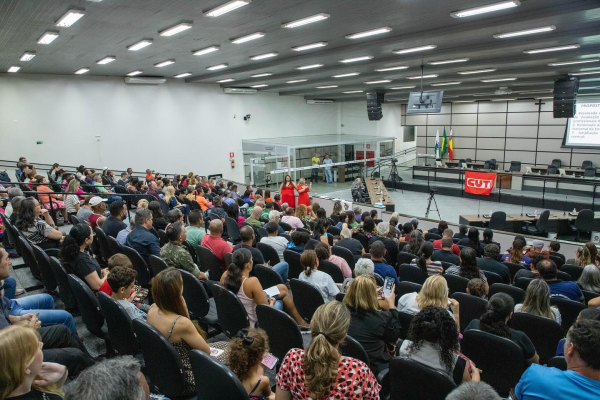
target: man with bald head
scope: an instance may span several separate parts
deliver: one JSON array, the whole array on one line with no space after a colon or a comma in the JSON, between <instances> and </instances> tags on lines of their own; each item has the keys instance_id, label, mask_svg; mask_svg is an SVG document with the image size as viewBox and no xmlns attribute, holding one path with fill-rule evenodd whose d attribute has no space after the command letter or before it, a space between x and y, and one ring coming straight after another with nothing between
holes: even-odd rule
<instances>
[{"instance_id":1,"label":"man with bald head","mask_svg":"<svg viewBox=\"0 0 600 400\"><path fill-rule=\"evenodd\" d=\"M227 269L224 258L224 253L231 253L233 249L232 245L227 242L222 238L223 230L223 225L222 220L216 219L210 221L209 228L209 234L204 236L202 239L201 245L209 249L216 255L220 262L223 272Z\"/></svg>"},{"instance_id":2,"label":"man with bald head","mask_svg":"<svg viewBox=\"0 0 600 400\"><path fill-rule=\"evenodd\" d=\"M261 221L260 223L260 218L262 214L262 207L258 206L255 206L252 211L250 217L246 219L246 222L254 227L255 231L257 231L262 225Z\"/></svg>"}]
</instances>

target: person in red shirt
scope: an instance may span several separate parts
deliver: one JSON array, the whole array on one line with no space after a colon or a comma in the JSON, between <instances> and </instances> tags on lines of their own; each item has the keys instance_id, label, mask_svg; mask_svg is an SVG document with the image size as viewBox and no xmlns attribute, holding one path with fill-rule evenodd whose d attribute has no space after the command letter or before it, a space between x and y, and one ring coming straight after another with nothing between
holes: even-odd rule
<instances>
[{"instance_id":1,"label":"person in red shirt","mask_svg":"<svg viewBox=\"0 0 600 400\"><path fill-rule=\"evenodd\" d=\"M201 245L211 250L216 256L219 260L223 271L227 271L227 267L225 264L224 253L232 253L233 248L232 245L227 242L222 238L223 228L223 224L221 220L215 219L210 222L209 227L210 235L205 235L202 239Z\"/></svg>"},{"instance_id":2,"label":"person in red shirt","mask_svg":"<svg viewBox=\"0 0 600 400\"><path fill-rule=\"evenodd\" d=\"M151 169L147 169L146 172L146 178L145 176L146 182L152 181L156 181L155 180L154 176L152 176L153 171Z\"/></svg>"},{"instance_id":3,"label":"person in red shirt","mask_svg":"<svg viewBox=\"0 0 600 400\"><path fill-rule=\"evenodd\" d=\"M433 242L434 249L441 249L442 247L442 240L444 238L448 238L452 239L453 237L453 231L450 229L445 229L442 234L442 239L438 239ZM453 243L452 249L452 253L453 253L458 256L460 256L460 249L457 245L456 243Z\"/></svg>"}]
</instances>

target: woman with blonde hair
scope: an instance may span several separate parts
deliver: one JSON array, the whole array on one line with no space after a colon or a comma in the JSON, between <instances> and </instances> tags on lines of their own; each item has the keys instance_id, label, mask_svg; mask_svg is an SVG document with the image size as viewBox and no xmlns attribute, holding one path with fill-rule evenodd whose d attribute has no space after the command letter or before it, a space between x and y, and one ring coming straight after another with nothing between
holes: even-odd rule
<instances>
[{"instance_id":1,"label":"woman with blonde hair","mask_svg":"<svg viewBox=\"0 0 600 400\"><path fill-rule=\"evenodd\" d=\"M309 229L310 228L310 224L311 218L308 214L306 205L302 204L299 204L296 209L295 214L296 217L300 219L305 226L305 228Z\"/></svg>"},{"instance_id":2,"label":"woman with blonde hair","mask_svg":"<svg viewBox=\"0 0 600 400\"><path fill-rule=\"evenodd\" d=\"M140 209L147 209L149 204L148 200L146 199L140 199L137 204L137 208Z\"/></svg>"},{"instance_id":3,"label":"woman with blonde hair","mask_svg":"<svg viewBox=\"0 0 600 400\"><path fill-rule=\"evenodd\" d=\"M58 400L62 399L62 386L67 377L67 370L63 365L44 362L44 356L42 352L43 344L40 340L38 334L33 329L26 327L13 325L0 330L0 400L19 399L35 399Z\"/></svg>"},{"instance_id":4,"label":"woman with blonde hair","mask_svg":"<svg viewBox=\"0 0 600 400\"><path fill-rule=\"evenodd\" d=\"M590 252L588 247L586 246L581 246L577 248L575 262L577 266L584 267L587 265L592 264L592 260Z\"/></svg>"},{"instance_id":5,"label":"woman with blonde hair","mask_svg":"<svg viewBox=\"0 0 600 400\"><path fill-rule=\"evenodd\" d=\"M307 185L304 178L299 179L299 183L296 187L296 189L298 193L298 206L303 205L307 207L311 206L310 205L309 191L312 189L312 182Z\"/></svg>"},{"instance_id":6,"label":"woman with blonde hair","mask_svg":"<svg viewBox=\"0 0 600 400\"><path fill-rule=\"evenodd\" d=\"M306 350L298 349L291 349L286 355L277 374L277 386L276 399L280 400L313 399L354 399L377 400L381 389L373 373L366 364L361 361L347 357L342 357L339 351L339 345L346 338L351 319L349 310L342 303L335 301L324 304L317 309L311 321L311 327L312 339Z\"/></svg>"},{"instance_id":7,"label":"woman with blonde hair","mask_svg":"<svg viewBox=\"0 0 600 400\"><path fill-rule=\"evenodd\" d=\"M80 181L76 179L72 179L69 183L65 196L64 204L68 215L75 215L80 208L80 200L77 194L80 189Z\"/></svg>"},{"instance_id":8,"label":"woman with blonde hair","mask_svg":"<svg viewBox=\"0 0 600 400\"><path fill-rule=\"evenodd\" d=\"M186 216L190 213L190 206L186 204L181 204L175 195L175 188L171 186L167 188L167 189L163 199L168 205L172 209L176 209L174 208L180 209L181 212Z\"/></svg>"},{"instance_id":9,"label":"woman with blonde hair","mask_svg":"<svg viewBox=\"0 0 600 400\"><path fill-rule=\"evenodd\" d=\"M525 294L525 298L522 304L515 305L514 310L515 313L520 312L526 313L551 319L561 324L561 315L557 307L550 305L550 290L548 284L542 279L534 279L528 286Z\"/></svg>"}]
</instances>

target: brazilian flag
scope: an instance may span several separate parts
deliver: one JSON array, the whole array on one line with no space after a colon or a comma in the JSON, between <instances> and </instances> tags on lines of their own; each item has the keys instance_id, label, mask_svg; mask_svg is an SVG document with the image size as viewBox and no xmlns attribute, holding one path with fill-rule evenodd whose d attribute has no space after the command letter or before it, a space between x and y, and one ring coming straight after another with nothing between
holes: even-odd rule
<instances>
[{"instance_id":1,"label":"brazilian flag","mask_svg":"<svg viewBox=\"0 0 600 400\"><path fill-rule=\"evenodd\" d=\"M444 129L441 143L440 150L440 158L442 158L447 154L448 150L448 140L446 136L446 131L444 126Z\"/></svg>"}]
</instances>

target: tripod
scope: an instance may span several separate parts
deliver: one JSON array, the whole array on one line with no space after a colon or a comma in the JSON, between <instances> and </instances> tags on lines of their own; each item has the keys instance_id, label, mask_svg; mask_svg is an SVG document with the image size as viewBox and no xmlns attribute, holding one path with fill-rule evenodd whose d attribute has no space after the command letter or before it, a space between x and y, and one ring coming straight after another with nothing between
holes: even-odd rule
<instances>
[{"instance_id":1,"label":"tripod","mask_svg":"<svg viewBox=\"0 0 600 400\"><path fill-rule=\"evenodd\" d=\"M393 159L391 165L390 173L389 174L388 178L388 182L392 182L392 187L388 188L388 191L396 191L396 183L402 181L402 178L400 178L398 172L395 159ZM403 189L402 192L403 194Z\"/></svg>"},{"instance_id":2,"label":"tripod","mask_svg":"<svg viewBox=\"0 0 600 400\"><path fill-rule=\"evenodd\" d=\"M431 208L431 204L433 200L433 202L435 207L436 208L432 209L438 213L438 219L441 220L441 218L435 197L435 191L430 189L430 195L428 201L427 210L426 208L425 218L428 218Z\"/></svg>"}]
</instances>

